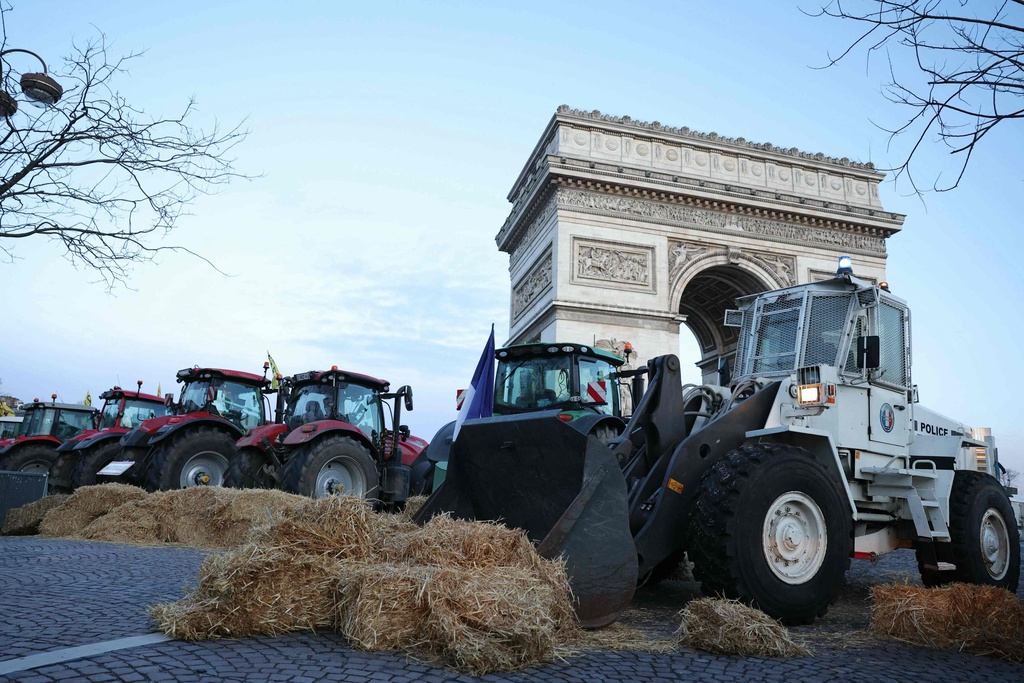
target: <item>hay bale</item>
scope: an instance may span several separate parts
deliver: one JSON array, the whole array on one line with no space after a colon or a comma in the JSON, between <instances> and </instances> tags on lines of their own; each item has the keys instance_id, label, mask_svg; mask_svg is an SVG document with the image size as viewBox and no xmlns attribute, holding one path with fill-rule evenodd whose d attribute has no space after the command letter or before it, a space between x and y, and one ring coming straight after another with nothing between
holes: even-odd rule
<instances>
[{"instance_id":1,"label":"hay bale","mask_svg":"<svg viewBox=\"0 0 1024 683\"><path fill-rule=\"evenodd\" d=\"M138 544L179 544L208 549L226 549L242 545L251 533L267 526L309 504L308 498L273 490L241 490L216 487L194 487L186 489L153 493L120 506L90 523L78 536L86 539Z\"/></svg>"},{"instance_id":2,"label":"hay bale","mask_svg":"<svg viewBox=\"0 0 1024 683\"><path fill-rule=\"evenodd\" d=\"M75 537L93 521L127 502L144 498L147 494L143 489L123 484L112 483L80 488L63 504L45 514L39 528L39 534L60 537Z\"/></svg>"},{"instance_id":3,"label":"hay bale","mask_svg":"<svg viewBox=\"0 0 1024 683\"><path fill-rule=\"evenodd\" d=\"M383 515L374 512L369 502L364 499L351 496L334 496L315 500L306 499L306 504L295 509L270 526L255 532L251 539L255 543L268 546L288 548L293 552L317 555L326 555L352 562L376 562L386 559L388 546L395 538L418 528L412 522L395 515Z\"/></svg>"},{"instance_id":4,"label":"hay bale","mask_svg":"<svg viewBox=\"0 0 1024 683\"><path fill-rule=\"evenodd\" d=\"M201 566L198 587L178 602L158 604L150 608L149 615L163 632L172 637L187 640L277 634L294 630L328 627L333 624L337 610L337 582L342 569L340 561L328 556L298 555L282 548L267 548L249 544L235 551L208 557Z\"/></svg>"},{"instance_id":5,"label":"hay bale","mask_svg":"<svg viewBox=\"0 0 1024 683\"><path fill-rule=\"evenodd\" d=\"M415 515L427 500L429 496L423 495L419 495L415 496L410 496L407 500L404 507L399 514L411 521Z\"/></svg>"},{"instance_id":6,"label":"hay bale","mask_svg":"<svg viewBox=\"0 0 1024 683\"><path fill-rule=\"evenodd\" d=\"M528 568L539 568L544 562L536 553L533 545L522 530L512 529L495 522L457 520L445 514L433 517L422 527L395 539L389 550L394 561L412 564L439 566L480 567L514 566Z\"/></svg>"},{"instance_id":7,"label":"hay bale","mask_svg":"<svg viewBox=\"0 0 1024 683\"><path fill-rule=\"evenodd\" d=\"M552 658L557 645L576 636L576 620L563 564L539 558L523 534L496 525L443 518L421 529L402 516L375 514L364 500L348 497L331 497L292 509L270 526L256 530L244 548L208 559L203 565L198 586L178 602L154 606L150 611L159 628L172 637L191 639L276 633L297 628L335 627L360 648L408 651L441 661L469 673L511 670Z\"/></svg>"},{"instance_id":8,"label":"hay bale","mask_svg":"<svg viewBox=\"0 0 1024 683\"><path fill-rule=\"evenodd\" d=\"M871 589L873 604L870 630L876 634L887 635L901 641L935 648L954 648L978 654L994 656L1017 662L1024 662L1024 606L1014 594L996 587L956 583L945 587L928 589L902 584L876 586Z\"/></svg>"},{"instance_id":9,"label":"hay bale","mask_svg":"<svg viewBox=\"0 0 1024 683\"><path fill-rule=\"evenodd\" d=\"M28 504L9 510L4 518L3 526L0 530L0 535L33 535L38 534L40 525L45 514L61 505L70 498L70 494L53 494Z\"/></svg>"},{"instance_id":10,"label":"hay bale","mask_svg":"<svg viewBox=\"0 0 1024 683\"><path fill-rule=\"evenodd\" d=\"M575 623L562 617L573 612L567 589L559 590L546 578L527 568L493 566L481 568L378 564L364 566L340 582L338 629L358 647L373 650L402 650L425 653L465 673L477 675L489 672L514 670L551 658L557 645L575 634Z\"/></svg>"},{"instance_id":11,"label":"hay bale","mask_svg":"<svg viewBox=\"0 0 1024 683\"><path fill-rule=\"evenodd\" d=\"M734 654L746 656L775 657L808 656L808 650L791 639L787 629L764 613L734 600L701 598L691 601L682 611L682 622L680 628L680 644L691 648L719 654Z\"/></svg>"}]
</instances>

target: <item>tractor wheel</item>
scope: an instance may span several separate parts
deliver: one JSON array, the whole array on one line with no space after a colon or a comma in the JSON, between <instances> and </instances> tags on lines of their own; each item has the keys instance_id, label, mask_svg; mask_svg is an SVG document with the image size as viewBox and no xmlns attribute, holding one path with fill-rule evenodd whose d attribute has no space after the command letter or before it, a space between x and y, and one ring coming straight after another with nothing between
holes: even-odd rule
<instances>
[{"instance_id":1,"label":"tractor wheel","mask_svg":"<svg viewBox=\"0 0 1024 683\"><path fill-rule=\"evenodd\" d=\"M837 599L850 564L852 521L845 493L820 459L804 449L782 444L756 444L730 451L705 474L693 510L690 532L690 559L695 563L694 574L706 594L727 596L751 604L786 624L806 624L825 614L829 605Z\"/></svg>"},{"instance_id":2,"label":"tractor wheel","mask_svg":"<svg viewBox=\"0 0 1024 683\"><path fill-rule=\"evenodd\" d=\"M81 487L97 484L97 473L117 458L121 450L120 444L116 439L86 450L77 462L71 478L72 489L76 490Z\"/></svg>"},{"instance_id":3,"label":"tractor wheel","mask_svg":"<svg viewBox=\"0 0 1024 683\"><path fill-rule=\"evenodd\" d=\"M950 500L950 519L949 528L951 539L952 561L956 566L955 579L961 582L996 586L1015 592L1018 585L1020 573L1020 538L1013 511L1006 491L993 476L980 472L958 470L954 476Z\"/></svg>"},{"instance_id":4,"label":"tractor wheel","mask_svg":"<svg viewBox=\"0 0 1024 683\"><path fill-rule=\"evenodd\" d=\"M51 446L39 445L30 445L19 449L0 459L0 470L20 472L35 472L48 473L57 456L55 448Z\"/></svg>"},{"instance_id":5,"label":"tractor wheel","mask_svg":"<svg viewBox=\"0 0 1024 683\"><path fill-rule=\"evenodd\" d=\"M80 454L73 451L56 452L56 457L49 469L48 486L50 493L71 493L72 489L71 479L75 466L80 458Z\"/></svg>"},{"instance_id":6,"label":"tractor wheel","mask_svg":"<svg viewBox=\"0 0 1024 683\"><path fill-rule=\"evenodd\" d=\"M208 427L199 427L178 433L159 445L146 476L147 489L151 491L162 491L182 489L198 486L222 486L229 462L236 452L236 438L224 432Z\"/></svg>"},{"instance_id":7,"label":"tractor wheel","mask_svg":"<svg viewBox=\"0 0 1024 683\"><path fill-rule=\"evenodd\" d=\"M246 448L237 452L230 462L224 476L224 487L239 488L274 489L276 484L275 479L269 474L265 468L270 462L266 454L254 448Z\"/></svg>"},{"instance_id":8,"label":"tractor wheel","mask_svg":"<svg viewBox=\"0 0 1024 683\"><path fill-rule=\"evenodd\" d=\"M374 499L378 496L378 473L376 465L368 449L350 437L344 436L329 436L301 449L290 456L281 478L281 488L285 491L320 499L332 495L351 495Z\"/></svg>"}]
</instances>

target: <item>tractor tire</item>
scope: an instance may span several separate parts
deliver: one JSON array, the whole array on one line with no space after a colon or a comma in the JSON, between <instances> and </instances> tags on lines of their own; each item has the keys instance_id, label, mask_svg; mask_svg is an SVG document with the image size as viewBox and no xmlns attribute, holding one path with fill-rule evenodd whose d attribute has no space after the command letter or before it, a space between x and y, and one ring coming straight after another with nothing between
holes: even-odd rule
<instances>
[{"instance_id":1,"label":"tractor tire","mask_svg":"<svg viewBox=\"0 0 1024 683\"><path fill-rule=\"evenodd\" d=\"M73 451L56 452L56 457L49 469L48 482L49 493L53 494L62 493L72 493L72 488L71 481L74 469L77 463L80 458L80 454Z\"/></svg>"},{"instance_id":2,"label":"tractor tire","mask_svg":"<svg viewBox=\"0 0 1024 683\"><path fill-rule=\"evenodd\" d=\"M375 500L379 493L379 474L375 461L367 448L350 437L344 436L327 436L293 453L288 460L281 478L281 490L315 498L321 498L333 495L353 495Z\"/></svg>"},{"instance_id":3,"label":"tractor tire","mask_svg":"<svg viewBox=\"0 0 1024 683\"><path fill-rule=\"evenodd\" d=\"M1020 574L1020 536L1007 492L994 477L985 473L972 471L957 471L954 476L950 500L950 516L949 529L951 538L952 562L956 565L955 581L994 586L1016 592Z\"/></svg>"},{"instance_id":4,"label":"tractor tire","mask_svg":"<svg viewBox=\"0 0 1024 683\"><path fill-rule=\"evenodd\" d=\"M804 449L782 444L755 444L730 451L705 474L691 515L689 557L694 563L694 575L706 595L720 595L750 604L788 625L806 624L823 615L841 592L852 549L852 520L845 492L822 461Z\"/></svg>"},{"instance_id":5,"label":"tractor tire","mask_svg":"<svg viewBox=\"0 0 1024 683\"><path fill-rule=\"evenodd\" d=\"M269 474L265 468L270 462L266 454L254 448L246 448L237 452L230 462L224 476L224 487L243 489L273 489L276 485L275 479Z\"/></svg>"},{"instance_id":6,"label":"tractor tire","mask_svg":"<svg viewBox=\"0 0 1024 683\"><path fill-rule=\"evenodd\" d=\"M37 445L24 446L0 459L0 470L4 471L48 473L58 454L53 446Z\"/></svg>"},{"instance_id":7,"label":"tractor tire","mask_svg":"<svg viewBox=\"0 0 1024 683\"><path fill-rule=\"evenodd\" d=\"M223 431L201 426L175 434L157 446L151 465L145 474L147 491L163 491L183 489L198 486L219 486L223 484L224 476L230 461L236 453L236 438Z\"/></svg>"},{"instance_id":8,"label":"tractor tire","mask_svg":"<svg viewBox=\"0 0 1024 683\"><path fill-rule=\"evenodd\" d=\"M119 457L121 449L120 444L116 439L88 449L84 452L77 462L71 478L72 490L85 486L98 484L98 472Z\"/></svg>"}]
</instances>

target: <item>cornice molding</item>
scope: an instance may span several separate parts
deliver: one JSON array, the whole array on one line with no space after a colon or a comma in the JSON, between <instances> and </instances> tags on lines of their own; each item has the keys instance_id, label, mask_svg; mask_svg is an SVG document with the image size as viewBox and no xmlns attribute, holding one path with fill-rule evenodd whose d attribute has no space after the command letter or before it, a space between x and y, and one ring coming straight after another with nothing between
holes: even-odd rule
<instances>
[{"instance_id":1,"label":"cornice molding","mask_svg":"<svg viewBox=\"0 0 1024 683\"><path fill-rule=\"evenodd\" d=\"M586 111L572 108L564 104L557 108L556 117L569 117L584 121L616 124L643 131L660 133L683 137L691 140L747 149L751 151L769 152L803 160L825 163L841 167L876 172L872 162L856 162L846 157L836 158L820 153L811 153L802 151L794 147L788 148L779 147L771 143L760 143L749 141L742 137L734 138L722 136L715 132L707 133L692 130L687 127L665 126L658 121L648 122L635 120L628 116L616 116L604 114L598 110Z\"/></svg>"}]
</instances>

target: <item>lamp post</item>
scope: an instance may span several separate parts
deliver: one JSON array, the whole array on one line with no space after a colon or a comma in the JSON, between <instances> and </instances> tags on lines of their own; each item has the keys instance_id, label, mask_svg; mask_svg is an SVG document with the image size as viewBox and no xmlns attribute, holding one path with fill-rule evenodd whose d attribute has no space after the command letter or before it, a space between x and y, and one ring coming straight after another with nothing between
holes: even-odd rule
<instances>
[{"instance_id":1,"label":"lamp post","mask_svg":"<svg viewBox=\"0 0 1024 683\"><path fill-rule=\"evenodd\" d=\"M30 99L46 104L55 104L63 94L63 89L57 82L46 73L47 69L44 60L35 53L24 49L13 48L0 51L0 58L12 53L23 53L28 54L36 58L42 66L42 73L25 73L21 76L20 83L22 93ZM12 95L0 89L0 114L6 118L12 116L17 110L17 102Z\"/></svg>"}]
</instances>

